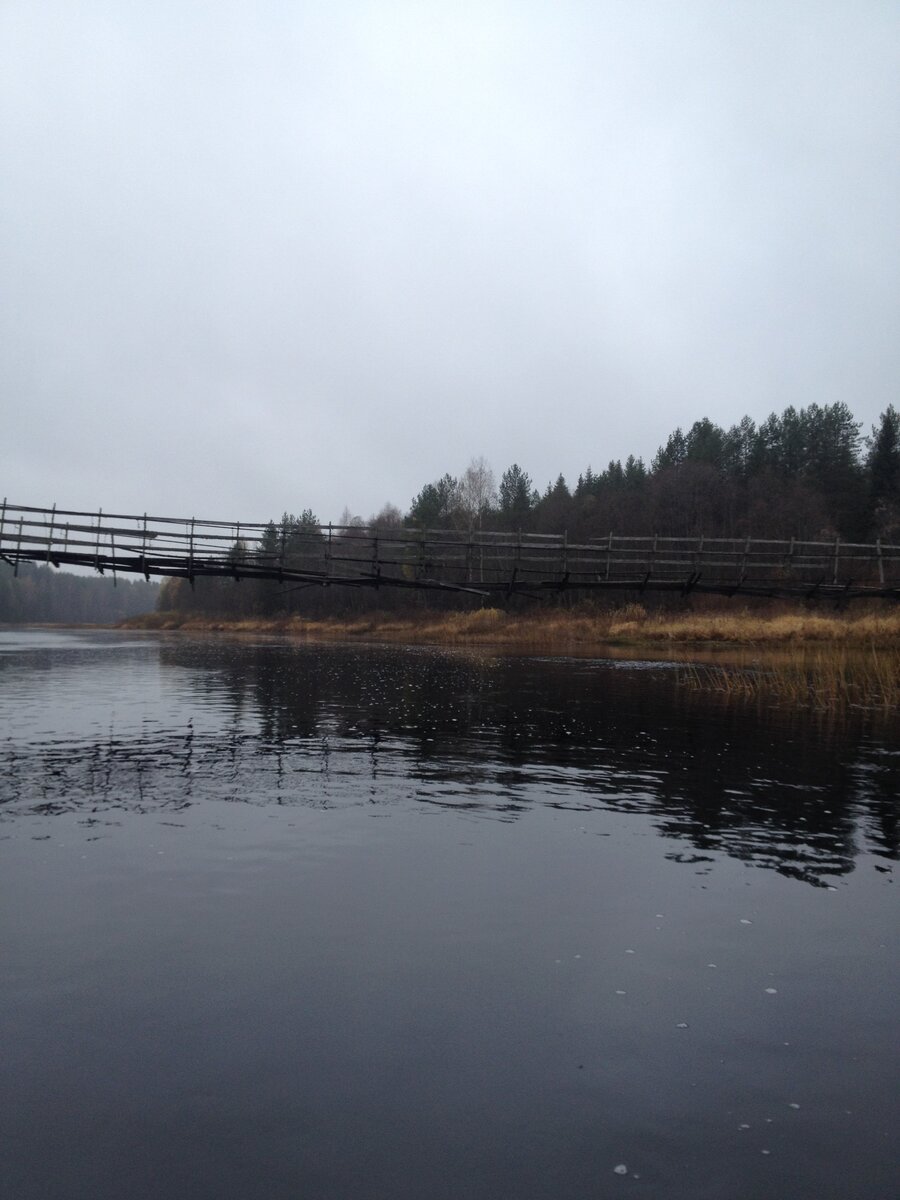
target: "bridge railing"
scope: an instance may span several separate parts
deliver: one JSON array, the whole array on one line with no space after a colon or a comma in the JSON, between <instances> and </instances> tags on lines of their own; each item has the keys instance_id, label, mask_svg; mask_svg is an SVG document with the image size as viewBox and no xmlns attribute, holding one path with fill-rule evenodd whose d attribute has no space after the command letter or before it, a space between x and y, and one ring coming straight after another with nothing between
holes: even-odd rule
<instances>
[{"instance_id":1,"label":"bridge railing","mask_svg":"<svg viewBox=\"0 0 900 1200\"><path fill-rule=\"evenodd\" d=\"M846 593L900 597L900 545L817 540L607 535L574 542L565 534L514 533L489 530L459 530L239 522L38 508L4 503L0 507L0 557L15 569L23 562L85 567L104 572L193 578L211 575L362 587L451 588L487 594L573 589L673 589L755 594Z\"/></svg>"}]
</instances>

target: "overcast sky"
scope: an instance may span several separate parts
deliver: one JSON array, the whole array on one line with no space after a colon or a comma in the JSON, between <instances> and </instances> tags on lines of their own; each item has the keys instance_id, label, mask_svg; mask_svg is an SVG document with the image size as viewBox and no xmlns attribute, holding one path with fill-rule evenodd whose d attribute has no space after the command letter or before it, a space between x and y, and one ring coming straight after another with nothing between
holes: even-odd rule
<instances>
[{"instance_id":1,"label":"overcast sky","mask_svg":"<svg viewBox=\"0 0 900 1200\"><path fill-rule=\"evenodd\" d=\"M13 503L257 521L310 506L323 521L338 519L345 506L366 518L389 500L405 509L423 484L483 454L498 475L515 460L539 484L633 453L649 458L671 430L706 415L723 425L796 405L845 401L868 429L899 391L900 9L892 0L724 0L311 2L263 0L1 0L0 18L0 384L3 400L0 489Z\"/></svg>"}]
</instances>

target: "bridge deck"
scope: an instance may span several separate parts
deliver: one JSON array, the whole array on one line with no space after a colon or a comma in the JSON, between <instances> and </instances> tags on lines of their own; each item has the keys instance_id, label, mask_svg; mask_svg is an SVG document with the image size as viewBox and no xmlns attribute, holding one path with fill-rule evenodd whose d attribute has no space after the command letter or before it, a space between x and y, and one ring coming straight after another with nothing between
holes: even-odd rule
<instances>
[{"instance_id":1,"label":"bridge deck","mask_svg":"<svg viewBox=\"0 0 900 1200\"><path fill-rule=\"evenodd\" d=\"M0 510L0 557L17 572L20 562L86 567L101 572L183 577L222 576L324 586L404 588L465 591L484 596L542 593L565 590L658 590L775 596L779 595L900 598L900 546L892 544L759 539L635 537L614 534L573 543L566 535L325 525L309 527L70 511L13 505L4 501Z\"/></svg>"}]
</instances>

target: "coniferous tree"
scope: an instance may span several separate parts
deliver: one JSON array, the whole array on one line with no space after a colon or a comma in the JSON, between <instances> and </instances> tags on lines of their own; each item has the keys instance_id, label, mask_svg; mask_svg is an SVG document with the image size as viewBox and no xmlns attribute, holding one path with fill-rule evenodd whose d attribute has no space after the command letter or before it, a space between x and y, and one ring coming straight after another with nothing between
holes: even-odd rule
<instances>
[{"instance_id":1,"label":"coniferous tree","mask_svg":"<svg viewBox=\"0 0 900 1200\"><path fill-rule=\"evenodd\" d=\"M679 466L685 459L687 451L686 440L680 426L669 437L664 447L660 447L652 462L652 473L658 473L663 470Z\"/></svg>"},{"instance_id":2,"label":"coniferous tree","mask_svg":"<svg viewBox=\"0 0 900 1200\"><path fill-rule=\"evenodd\" d=\"M623 475L623 481L626 487L632 490L638 490L645 484L647 477L647 472L642 459L637 458L633 455L629 455L625 463Z\"/></svg>"},{"instance_id":3,"label":"coniferous tree","mask_svg":"<svg viewBox=\"0 0 900 1200\"><path fill-rule=\"evenodd\" d=\"M499 488L499 510L501 522L505 528L526 530L530 527L533 505L533 485L529 475L520 468L518 464L514 463L503 474Z\"/></svg>"},{"instance_id":4,"label":"coniferous tree","mask_svg":"<svg viewBox=\"0 0 900 1200\"><path fill-rule=\"evenodd\" d=\"M894 540L900 538L900 415L892 404L882 413L878 427L874 427L869 441L866 463L869 491L869 524L874 535Z\"/></svg>"},{"instance_id":5,"label":"coniferous tree","mask_svg":"<svg viewBox=\"0 0 900 1200\"><path fill-rule=\"evenodd\" d=\"M458 507L459 501L459 485L457 480L449 474L445 475L431 484L426 484L412 501L409 514L410 522L422 528L441 528L449 525Z\"/></svg>"},{"instance_id":6,"label":"coniferous tree","mask_svg":"<svg viewBox=\"0 0 900 1200\"><path fill-rule=\"evenodd\" d=\"M724 463L725 435L723 430L705 417L693 424L685 439L685 459L689 461L702 462L719 469Z\"/></svg>"}]
</instances>

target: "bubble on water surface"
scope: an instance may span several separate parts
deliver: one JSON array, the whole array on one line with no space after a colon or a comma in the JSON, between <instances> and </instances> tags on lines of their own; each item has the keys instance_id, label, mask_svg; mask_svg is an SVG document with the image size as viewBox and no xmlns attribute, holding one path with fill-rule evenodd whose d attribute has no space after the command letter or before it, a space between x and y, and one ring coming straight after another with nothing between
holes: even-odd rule
<instances>
[{"instance_id":1,"label":"bubble on water surface","mask_svg":"<svg viewBox=\"0 0 900 1200\"><path fill-rule=\"evenodd\" d=\"M625 953L631 955L635 954L635 951L632 949L627 949L626 948Z\"/></svg>"},{"instance_id":2,"label":"bubble on water surface","mask_svg":"<svg viewBox=\"0 0 900 1200\"><path fill-rule=\"evenodd\" d=\"M685 1022L680 1022L676 1024L676 1028L682 1029L686 1029L690 1026Z\"/></svg>"},{"instance_id":3,"label":"bubble on water surface","mask_svg":"<svg viewBox=\"0 0 900 1200\"><path fill-rule=\"evenodd\" d=\"M773 995L777 994L777 989L773 987L769 987L765 989L766 994Z\"/></svg>"},{"instance_id":4,"label":"bubble on water surface","mask_svg":"<svg viewBox=\"0 0 900 1200\"><path fill-rule=\"evenodd\" d=\"M752 925L752 921L748 919L744 918L740 919L740 921L741 925Z\"/></svg>"},{"instance_id":5,"label":"bubble on water surface","mask_svg":"<svg viewBox=\"0 0 900 1200\"><path fill-rule=\"evenodd\" d=\"M625 1175L629 1172L626 1164L618 1164L613 1169L615 1174L620 1175Z\"/></svg>"}]
</instances>

